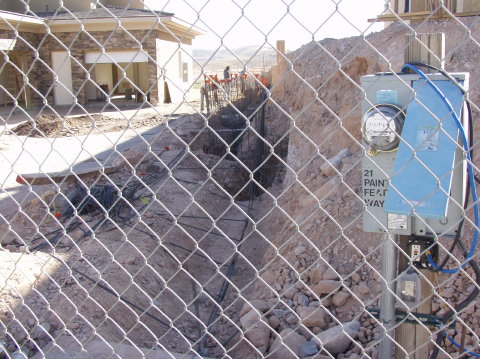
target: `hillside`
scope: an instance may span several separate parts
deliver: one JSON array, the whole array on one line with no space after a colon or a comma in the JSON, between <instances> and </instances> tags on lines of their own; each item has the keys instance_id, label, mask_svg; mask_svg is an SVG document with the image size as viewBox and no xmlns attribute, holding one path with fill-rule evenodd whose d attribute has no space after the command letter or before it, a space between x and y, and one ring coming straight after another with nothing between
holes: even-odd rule
<instances>
[{"instance_id":1,"label":"hillside","mask_svg":"<svg viewBox=\"0 0 480 359\"><path fill-rule=\"evenodd\" d=\"M229 49L222 47L219 49L213 49L209 50L205 49L193 49L194 65L194 73L200 73L202 69L208 73L219 73L228 65L230 66L233 72L238 72L244 69L245 64L249 70L257 69L270 68L276 61L276 49L268 44L264 44L263 46L247 46Z\"/></svg>"},{"instance_id":2,"label":"hillside","mask_svg":"<svg viewBox=\"0 0 480 359\"><path fill-rule=\"evenodd\" d=\"M281 187L270 191L271 201L266 200L264 206L271 209L259 222L258 229L264 237L272 241L272 246L265 258L265 267L260 271L256 294L259 300L276 302L272 309L262 310L281 336L284 331L292 329L303 337L298 345L327 328L351 321L359 321L361 325L359 332L349 335L357 337L357 341L341 358L359 358L364 353L373 358L377 357L379 322L369 315L365 308L379 308L380 286L381 243L382 235L362 232L361 163L363 148L360 143L361 102L364 94L359 87L360 76L384 71L399 71L403 63L404 45L404 34L411 33L410 29L400 24L394 24L383 31L366 36L310 43L288 54L289 62L272 68L274 83L269 111L275 124L268 130L278 136L288 137L287 175ZM468 71L471 75L469 98L475 109L480 102L478 81L480 77L478 43L480 36L480 19L472 17L461 19L430 22L412 27L418 33L446 32L446 70L451 71ZM465 297L467 289L473 286L473 273L469 267L466 271L471 277L459 275L439 277L437 292L449 293L444 297L436 295L433 300L433 311L438 315L445 313L444 305L455 305ZM466 332L466 343L478 343L480 305L478 301L459 315L469 328ZM321 320L311 325L312 311L321 312ZM472 226L468 225L464 235L468 247L472 232ZM459 338L463 329L457 327L450 335ZM456 352L451 343L447 341L448 352ZM450 241L441 238L442 245L448 248ZM474 111L474 123L478 123L478 112ZM275 319L277 308L283 314ZM478 124L474 139L479 137ZM288 344L293 351L298 346Z\"/></svg>"}]
</instances>

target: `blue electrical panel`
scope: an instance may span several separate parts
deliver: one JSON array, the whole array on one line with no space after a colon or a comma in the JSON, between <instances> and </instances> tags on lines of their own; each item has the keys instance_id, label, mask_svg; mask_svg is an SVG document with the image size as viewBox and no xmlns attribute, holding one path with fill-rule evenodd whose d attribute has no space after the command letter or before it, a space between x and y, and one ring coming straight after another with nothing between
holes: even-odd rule
<instances>
[{"instance_id":1,"label":"blue electrical panel","mask_svg":"<svg viewBox=\"0 0 480 359\"><path fill-rule=\"evenodd\" d=\"M445 103L424 80L415 80L412 86L416 94L407 107L405 123L402 131L400 144L396 156L384 207L385 212L395 214L410 216L417 215L423 218L445 219L447 213L453 173L456 152L459 147L459 129L453 117ZM464 99L463 94L455 84L448 80L432 80L449 101L460 120Z\"/></svg>"}]
</instances>

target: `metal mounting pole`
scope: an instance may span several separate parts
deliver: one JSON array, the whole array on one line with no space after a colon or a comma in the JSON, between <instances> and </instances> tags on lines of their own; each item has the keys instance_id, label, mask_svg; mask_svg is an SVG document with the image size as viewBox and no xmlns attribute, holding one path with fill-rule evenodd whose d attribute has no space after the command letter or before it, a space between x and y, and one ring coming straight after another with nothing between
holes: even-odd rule
<instances>
[{"instance_id":1,"label":"metal mounting pole","mask_svg":"<svg viewBox=\"0 0 480 359\"><path fill-rule=\"evenodd\" d=\"M397 275L397 250L396 243L398 239L396 235L386 234L382 246L382 265L381 274L383 279L382 284L382 293L380 307L380 320L383 326L382 339L380 343L379 359L389 359L393 358L394 348L394 328L396 323L395 312L395 294L396 284L395 280Z\"/></svg>"}]
</instances>

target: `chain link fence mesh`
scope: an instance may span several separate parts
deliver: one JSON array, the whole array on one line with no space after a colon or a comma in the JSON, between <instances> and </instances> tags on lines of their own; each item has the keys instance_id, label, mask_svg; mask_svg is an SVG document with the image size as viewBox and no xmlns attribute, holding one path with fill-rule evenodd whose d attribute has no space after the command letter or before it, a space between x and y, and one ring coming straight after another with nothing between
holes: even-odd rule
<instances>
[{"instance_id":1,"label":"chain link fence mesh","mask_svg":"<svg viewBox=\"0 0 480 359\"><path fill-rule=\"evenodd\" d=\"M361 76L383 72L400 81L406 46L404 35L445 32L445 68L448 73L470 72L470 86L464 97L470 105L474 128L478 117L479 7L472 1L386 2L382 20L393 22L382 31L366 35L365 29L358 29L357 36L343 39L319 39L323 27L335 20L356 27L341 9L359 4L332 1L333 10L313 26L305 26L295 9L295 1L280 4L286 12L271 29L264 31L248 17L249 2L234 2L241 14L231 28L245 20L265 36L265 43L247 57L235 54L235 47L221 44L241 66L224 75L223 66L211 71L217 51L202 61L192 54L192 41L207 30L223 42L229 34L217 33L203 18L205 5L186 3L199 19L192 25L180 21L167 11L155 10L140 0L116 1L41 2L36 1L0 2L1 175L0 210L0 358L378 358L382 341L392 343L396 358L463 358L480 356L480 318L478 252L474 249L469 263L453 274L428 271L409 264L412 245L419 245L417 256L423 258L438 246L438 260L452 270L462 265L476 232L475 197L466 207L455 197L462 216L437 235L429 246L415 242L418 238L363 232L364 212L376 206L366 201L362 160L376 156L362 141L361 130L365 101L373 104L360 83ZM312 42L286 54L277 49L270 32L289 17L311 35ZM407 293L395 290L405 269L423 291L418 303L405 305ZM388 323L378 317L382 297L387 293L394 297L398 320ZM252 68L264 47L277 59L273 67ZM397 254L399 263L392 280L382 278L382 262L391 263ZM445 236L463 223L463 243ZM395 246L391 259L381 255L386 241ZM476 149L477 133L473 131L473 140L461 155ZM433 225L416 213L412 216L429 229ZM419 159L419 149L409 143L413 152L410 162ZM448 139L462 152L462 143L452 135ZM477 161L467 160L476 180ZM448 134L441 125L436 132Z\"/></svg>"}]
</instances>

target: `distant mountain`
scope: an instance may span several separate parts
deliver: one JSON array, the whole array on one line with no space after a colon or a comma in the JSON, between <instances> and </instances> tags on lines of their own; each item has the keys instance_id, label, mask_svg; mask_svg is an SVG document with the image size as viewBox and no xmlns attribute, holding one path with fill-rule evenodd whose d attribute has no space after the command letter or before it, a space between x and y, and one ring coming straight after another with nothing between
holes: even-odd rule
<instances>
[{"instance_id":1,"label":"distant mountain","mask_svg":"<svg viewBox=\"0 0 480 359\"><path fill-rule=\"evenodd\" d=\"M263 46L250 46L228 49L224 47L217 49L210 50L204 49L193 49L193 57L200 64L194 63L194 72L197 73L201 72L202 66L205 73L221 73L226 66L229 65L232 72L240 72L246 64L248 71L261 71L264 67L268 70L276 61L276 50L267 44Z\"/></svg>"}]
</instances>

